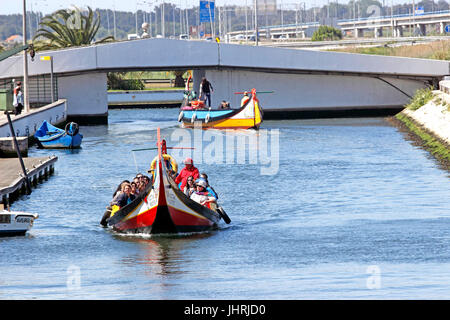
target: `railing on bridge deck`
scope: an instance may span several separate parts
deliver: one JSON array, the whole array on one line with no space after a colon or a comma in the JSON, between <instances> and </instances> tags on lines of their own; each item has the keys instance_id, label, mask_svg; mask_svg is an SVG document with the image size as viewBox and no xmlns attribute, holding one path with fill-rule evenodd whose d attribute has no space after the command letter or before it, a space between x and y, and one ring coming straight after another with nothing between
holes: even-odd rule
<instances>
[{"instance_id":1,"label":"railing on bridge deck","mask_svg":"<svg viewBox=\"0 0 450 320\"><path fill-rule=\"evenodd\" d=\"M385 16L375 16L365 17L353 19L346 19L338 20L338 24L341 23L352 22L365 21L390 19L401 18L405 18L409 17L412 19L413 17L418 18L428 15L446 14L450 14L450 10L443 10L441 11L436 11L426 12L418 14L413 15L412 13L406 14L389 15Z\"/></svg>"}]
</instances>

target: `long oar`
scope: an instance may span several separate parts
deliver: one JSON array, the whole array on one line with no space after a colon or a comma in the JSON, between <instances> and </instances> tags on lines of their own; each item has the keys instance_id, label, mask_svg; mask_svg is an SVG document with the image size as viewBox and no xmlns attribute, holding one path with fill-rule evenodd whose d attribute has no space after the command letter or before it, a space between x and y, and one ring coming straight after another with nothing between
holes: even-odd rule
<instances>
[{"instance_id":1,"label":"long oar","mask_svg":"<svg viewBox=\"0 0 450 320\"><path fill-rule=\"evenodd\" d=\"M158 148L156 147L151 147L153 148L148 148L136 149L130 150L133 151L139 151L154 150L158 150ZM186 147L167 147L167 149L194 149L196 148Z\"/></svg>"},{"instance_id":2,"label":"long oar","mask_svg":"<svg viewBox=\"0 0 450 320\"><path fill-rule=\"evenodd\" d=\"M255 93L259 94L264 93L274 93L274 91L256 91ZM247 91L241 92L234 92L234 94L244 94L246 92L251 92L251 90Z\"/></svg>"}]
</instances>

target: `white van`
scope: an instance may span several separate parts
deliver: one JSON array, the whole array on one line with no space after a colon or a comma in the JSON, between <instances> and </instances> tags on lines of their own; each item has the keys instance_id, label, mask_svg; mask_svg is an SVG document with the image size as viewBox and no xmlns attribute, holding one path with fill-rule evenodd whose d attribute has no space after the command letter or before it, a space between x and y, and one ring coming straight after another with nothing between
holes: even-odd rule
<instances>
[{"instance_id":1,"label":"white van","mask_svg":"<svg viewBox=\"0 0 450 320\"><path fill-rule=\"evenodd\" d=\"M128 34L128 40L133 40L141 38L136 34Z\"/></svg>"}]
</instances>

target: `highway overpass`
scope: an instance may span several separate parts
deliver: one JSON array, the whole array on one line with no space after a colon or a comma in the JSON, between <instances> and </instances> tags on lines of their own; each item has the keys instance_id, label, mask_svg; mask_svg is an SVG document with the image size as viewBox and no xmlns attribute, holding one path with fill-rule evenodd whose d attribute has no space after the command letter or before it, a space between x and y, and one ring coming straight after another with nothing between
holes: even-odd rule
<instances>
[{"instance_id":1,"label":"highway overpass","mask_svg":"<svg viewBox=\"0 0 450 320\"><path fill-rule=\"evenodd\" d=\"M391 36L398 37L404 36L403 35L404 30L409 29L413 34L424 36L430 31L441 34L445 34L445 26L450 23L450 11L437 11L433 12L428 12L421 14L409 14L381 16L373 16L365 18L342 20L338 21L338 26L345 32L352 32L355 38L364 37L364 31L368 30L373 31L375 37L379 37L383 36L383 31L390 30Z\"/></svg>"}]
</instances>

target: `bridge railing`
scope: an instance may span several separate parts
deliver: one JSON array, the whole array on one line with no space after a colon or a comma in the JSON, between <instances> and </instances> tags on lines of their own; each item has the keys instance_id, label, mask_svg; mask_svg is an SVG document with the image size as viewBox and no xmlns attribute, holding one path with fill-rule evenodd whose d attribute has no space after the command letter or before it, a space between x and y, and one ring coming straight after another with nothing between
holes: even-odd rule
<instances>
[{"instance_id":1,"label":"bridge railing","mask_svg":"<svg viewBox=\"0 0 450 320\"><path fill-rule=\"evenodd\" d=\"M312 27L320 25L320 22L306 22L304 23L291 24L279 25L261 26L257 29L260 31L265 30L288 28L292 28L299 27L297 28L306 27ZM238 30L234 31L228 32L229 35L233 35L237 34L244 33L247 31L245 30ZM249 33L254 33L254 30L248 30Z\"/></svg>"}]
</instances>

